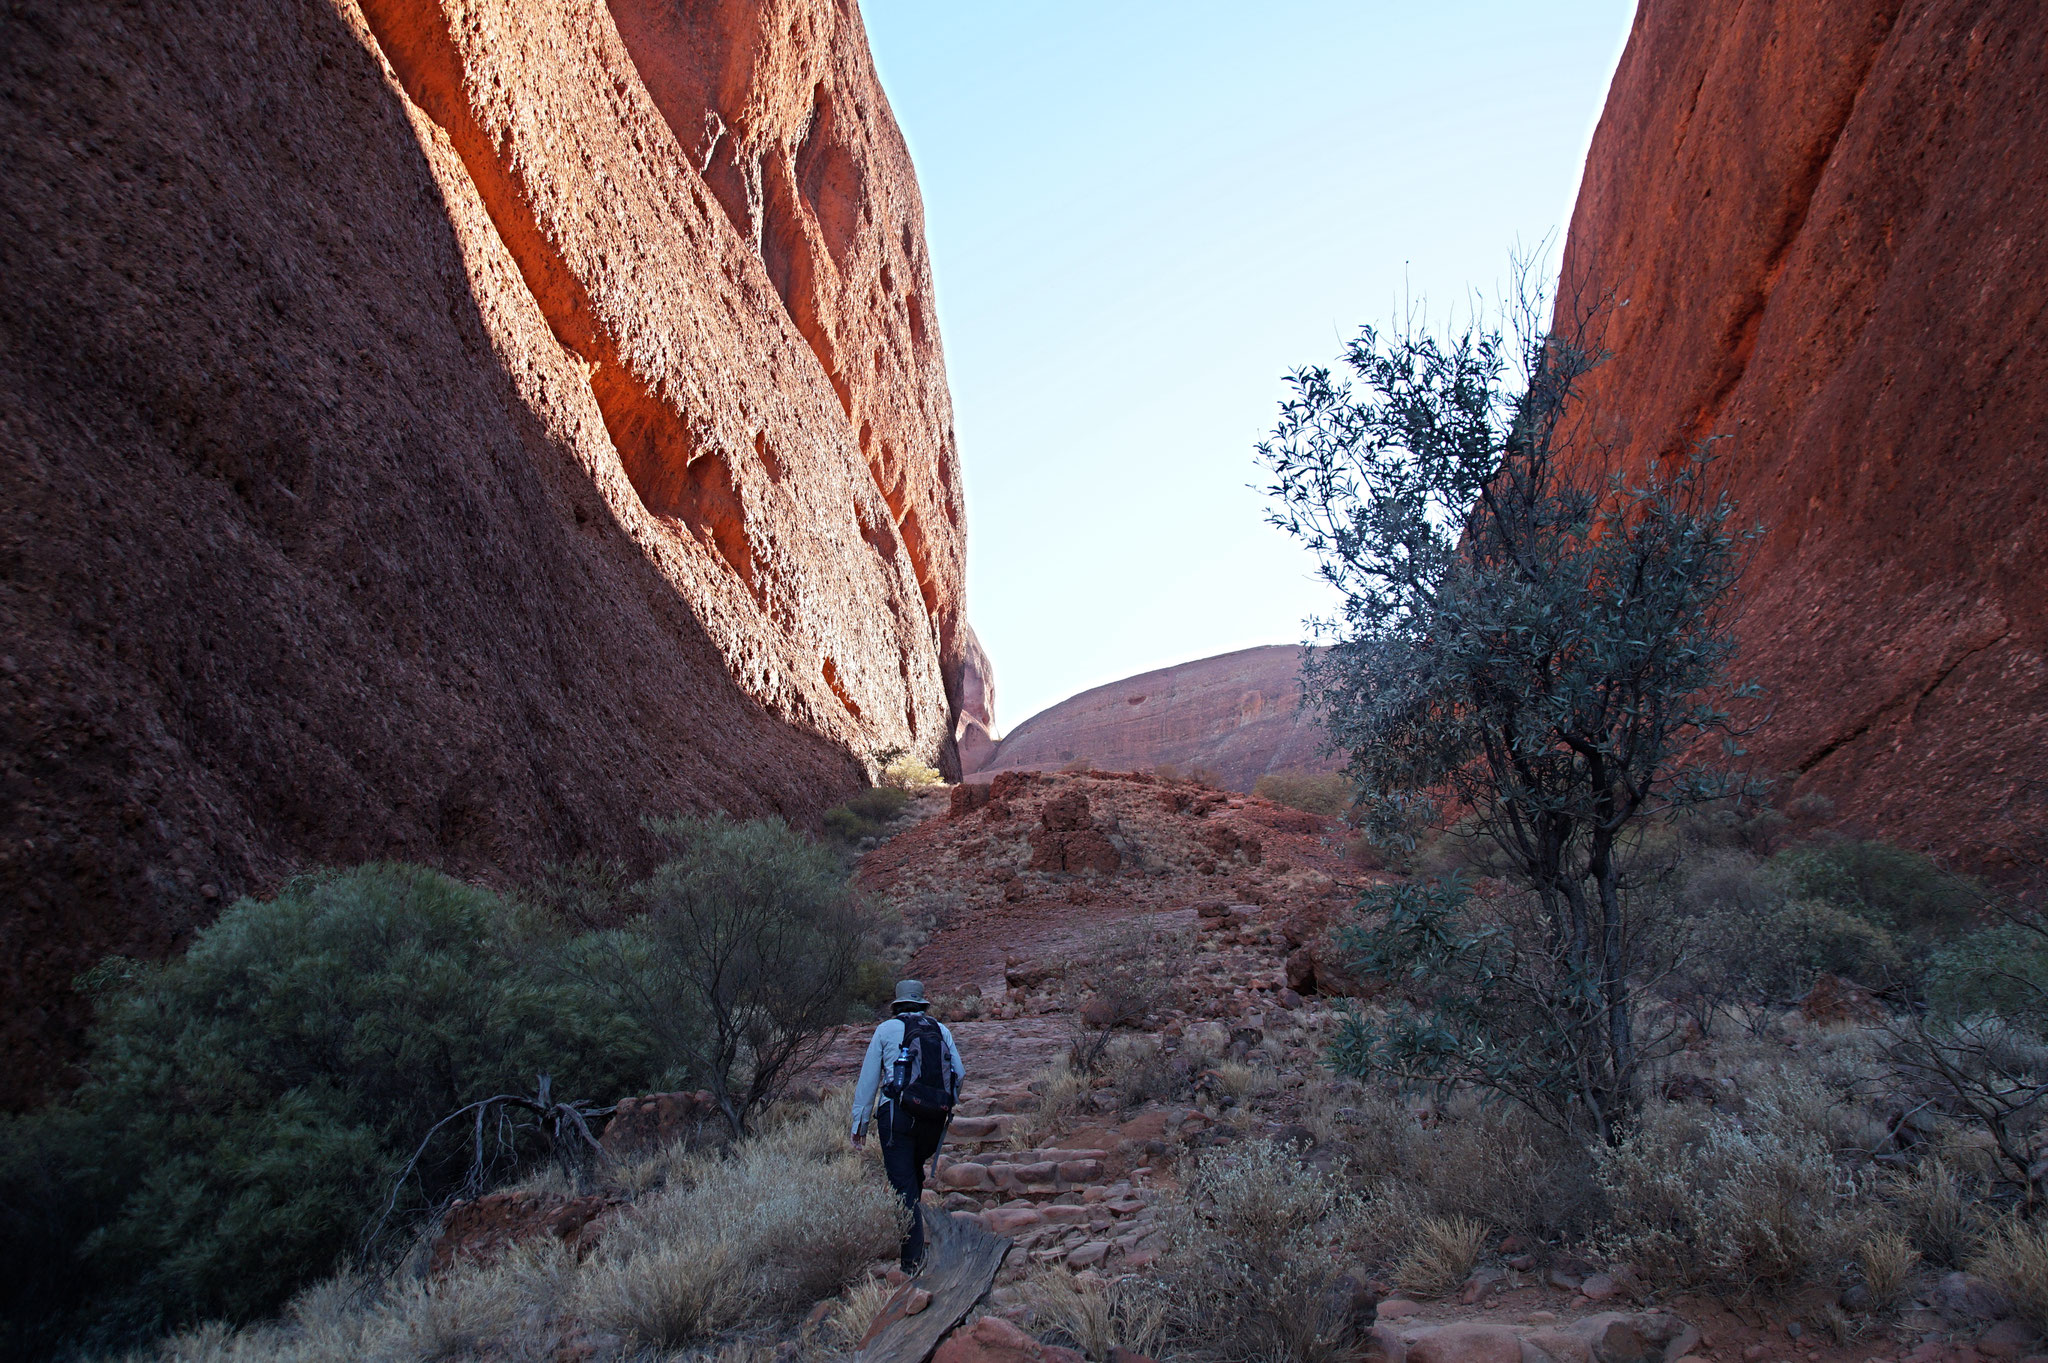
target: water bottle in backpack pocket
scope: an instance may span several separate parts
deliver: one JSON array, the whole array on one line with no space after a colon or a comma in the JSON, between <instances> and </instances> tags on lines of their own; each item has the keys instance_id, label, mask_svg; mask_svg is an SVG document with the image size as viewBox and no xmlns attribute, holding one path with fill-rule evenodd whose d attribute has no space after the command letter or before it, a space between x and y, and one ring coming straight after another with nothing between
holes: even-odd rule
<instances>
[{"instance_id":1,"label":"water bottle in backpack pocket","mask_svg":"<svg viewBox=\"0 0 2048 1363\"><path fill-rule=\"evenodd\" d=\"M907 1118L942 1121L950 1116L957 1100L945 1065L943 1035L939 1023L925 1015L912 1013L902 1017L905 1035L888 1082L882 1092Z\"/></svg>"}]
</instances>

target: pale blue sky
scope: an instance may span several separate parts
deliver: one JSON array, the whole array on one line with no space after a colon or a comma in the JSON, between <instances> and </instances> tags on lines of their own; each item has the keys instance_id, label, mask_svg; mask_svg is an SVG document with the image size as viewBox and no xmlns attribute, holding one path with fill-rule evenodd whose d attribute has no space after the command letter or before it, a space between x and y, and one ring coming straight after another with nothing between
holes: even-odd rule
<instances>
[{"instance_id":1,"label":"pale blue sky","mask_svg":"<svg viewBox=\"0 0 2048 1363\"><path fill-rule=\"evenodd\" d=\"M1561 246L1591 133L1633 13L1633 0L1568 0L1564 3L1164 3L1112 0L1005 5L956 0L864 0L870 43L918 169L967 488L969 614L994 664L1002 731L1078 690L1173 662L1302 637L1302 617L1328 608L1308 558L1265 522L1251 447L1271 426L1288 368L1329 361L1361 322L1388 320L1407 290L1437 312L1500 286L1511 251L1555 233Z\"/></svg>"}]
</instances>

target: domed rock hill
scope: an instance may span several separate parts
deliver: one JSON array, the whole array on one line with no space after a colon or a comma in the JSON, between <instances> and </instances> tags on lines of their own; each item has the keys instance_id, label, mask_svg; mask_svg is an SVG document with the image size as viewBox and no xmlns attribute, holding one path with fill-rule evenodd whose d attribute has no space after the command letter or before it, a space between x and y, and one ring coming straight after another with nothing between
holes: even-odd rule
<instances>
[{"instance_id":1,"label":"domed rock hill","mask_svg":"<svg viewBox=\"0 0 2048 1363\"><path fill-rule=\"evenodd\" d=\"M1324 731L1314 715L1300 707L1300 647L1278 645L1248 649L1152 671L1080 693L1027 719L967 771L978 777L1004 771L1053 770L1080 761L1106 769L1204 769L1229 788L1245 792L1266 772L1337 769L1338 761L1322 751Z\"/></svg>"},{"instance_id":2,"label":"domed rock hill","mask_svg":"<svg viewBox=\"0 0 2048 1363\"><path fill-rule=\"evenodd\" d=\"M20 1104L47 1088L84 1016L70 980L108 952L160 955L235 896L310 864L398 855L472 874L525 874L550 857L625 851L646 814L691 807L808 817L859 783L868 755L893 746L951 770L956 711L987 701L987 669L962 614L963 505L918 190L852 4L809 0L575 0L553 5L422 0L227 0L218 6L82 6L31 0L0 19L9 182L0 248L8 321L0 340L0 985L0 1103Z\"/></svg>"},{"instance_id":3,"label":"domed rock hill","mask_svg":"<svg viewBox=\"0 0 2048 1363\"><path fill-rule=\"evenodd\" d=\"M1603 339L1615 357L1591 385L1596 436L1630 468L1714 435L1743 518L1766 527L1743 586L1742 669L1767 685L1770 722L1749 745L1762 772L1793 774L1789 794L1826 795L1846 823L1968 862L1997 864L2012 848L2037 850L2048 811L2048 593L2048 505L2040 486L2048 445L2048 128L2031 114L2048 75L2036 4L1809 0L1744 8L1680 0L1640 8L1593 142L1562 265L1567 293L1616 299Z\"/></svg>"}]
</instances>

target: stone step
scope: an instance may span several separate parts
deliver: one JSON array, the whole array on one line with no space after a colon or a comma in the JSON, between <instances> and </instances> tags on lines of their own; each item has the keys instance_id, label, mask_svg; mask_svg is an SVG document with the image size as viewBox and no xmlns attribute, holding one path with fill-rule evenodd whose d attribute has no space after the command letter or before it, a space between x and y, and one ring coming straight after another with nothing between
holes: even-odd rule
<instances>
[{"instance_id":1,"label":"stone step","mask_svg":"<svg viewBox=\"0 0 2048 1363\"><path fill-rule=\"evenodd\" d=\"M1015 1114L997 1113L980 1116L956 1116L947 1130L947 1143L976 1143L1006 1139L1016 1119Z\"/></svg>"},{"instance_id":2,"label":"stone step","mask_svg":"<svg viewBox=\"0 0 2048 1363\"><path fill-rule=\"evenodd\" d=\"M1027 1152L1027 1156L981 1161L940 1160L932 1178L936 1187L949 1190L1015 1193L1057 1193L1100 1182L1107 1175L1104 1164L1109 1152L1097 1150L1057 1150L1045 1152ZM1028 1158L1037 1154L1057 1155L1065 1158Z\"/></svg>"}]
</instances>

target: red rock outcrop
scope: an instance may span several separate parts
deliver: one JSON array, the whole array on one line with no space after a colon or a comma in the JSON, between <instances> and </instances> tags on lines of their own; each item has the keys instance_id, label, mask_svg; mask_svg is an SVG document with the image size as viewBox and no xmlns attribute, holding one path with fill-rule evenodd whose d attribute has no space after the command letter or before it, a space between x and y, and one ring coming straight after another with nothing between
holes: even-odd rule
<instances>
[{"instance_id":1,"label":"red rock outcrop","mask_svg":"<svg viewBox=\"0 0 2048 1363\"><path fill-rule=\"evenodd\" d=\"M429 1251L428 1272L437 1276L464 1262L488 1265L498 1262L515 1246L548 1235L573 1250L579 1260L591 1253L603 1235L605 1215L620 1204L620 1199L603 1195L567 1196L556 1192L513 1190L492 1193L453 1204Z\"/></svg>"},{"instance_id":2,"label":"red rock outcrop","mask_svg":"<svg viewBox=\"0 0 2048 1363\"><path fill-rule=\"evenodd\" d=\"M68 982L106 952L161 955L233 897L308 864L398 855L477 875L521 873L552 857L631 850L643 815L684 808L808 817L860 782L868 754L892 746L952 768L956 700L987 693L986 667L961 616L962 502L917 189L852 5L821 0L524 5L507 0L229 0L221 6L108 8L32 0L0 20L9 209L0 224L0 735L0 1104L26 1102L55 1077L84 1013Z\"/></svg>"},{"instance_id":3,"label":"red rock outcrop","mask_svg":"<svg viewBox=\"0 0 2048 1363\"><path fill-rule=\"evenodd\" d=\"M971 776L1018 770L1053 770L1082 761L1107 770L1148 770L1160 766L1211 771L1228 789L1247 790L1267 772L1335 770L1340 763L1321 750L1324 732L1318 719L1300 706L1300 648L1291 644L1248 649L1158 670L1082 692L1024 721L978 764L963 763Z\"/></svg>"},{"instance_id":4,"label":"red rock outcrop","mask_svg":"<svg viewBox=\"0 0 2048 1363\"><path fill-rule=\"evenodd\" d=\"M1772 720L1750 745L1762 771L1795 775L1789 792L1827 795L1847 823L1966 861L1996 863L2009 847L2037 844L2048 812L2048 592L2048 506L2040 490L2048 449L2048 128L2030 114L2048 77L2038 6L2011 0L1800 0L1746 8L1679 0L1641 7L1592 146L1562 265L1567 286L1615 296L1605 341L1616 356L1591 387L1597 430L1634 465L1715 434L1742 514L1767 527L1744 584L1743 670L1766 683Z\"/></svg>"},{"instance_id":5,"label":"red rock outcrop","mask_svg":"<svg viewBox=\"0 0 2048 1363\"><path fill-rule=\"evenodd\" d=\"M992 667L970 625L965 632L966 644L959 675L959 688L955 698L955 738L963 773L976 771L986 765L996 746L994 737L995 692Z\"/></svg>"}]
</instances>

